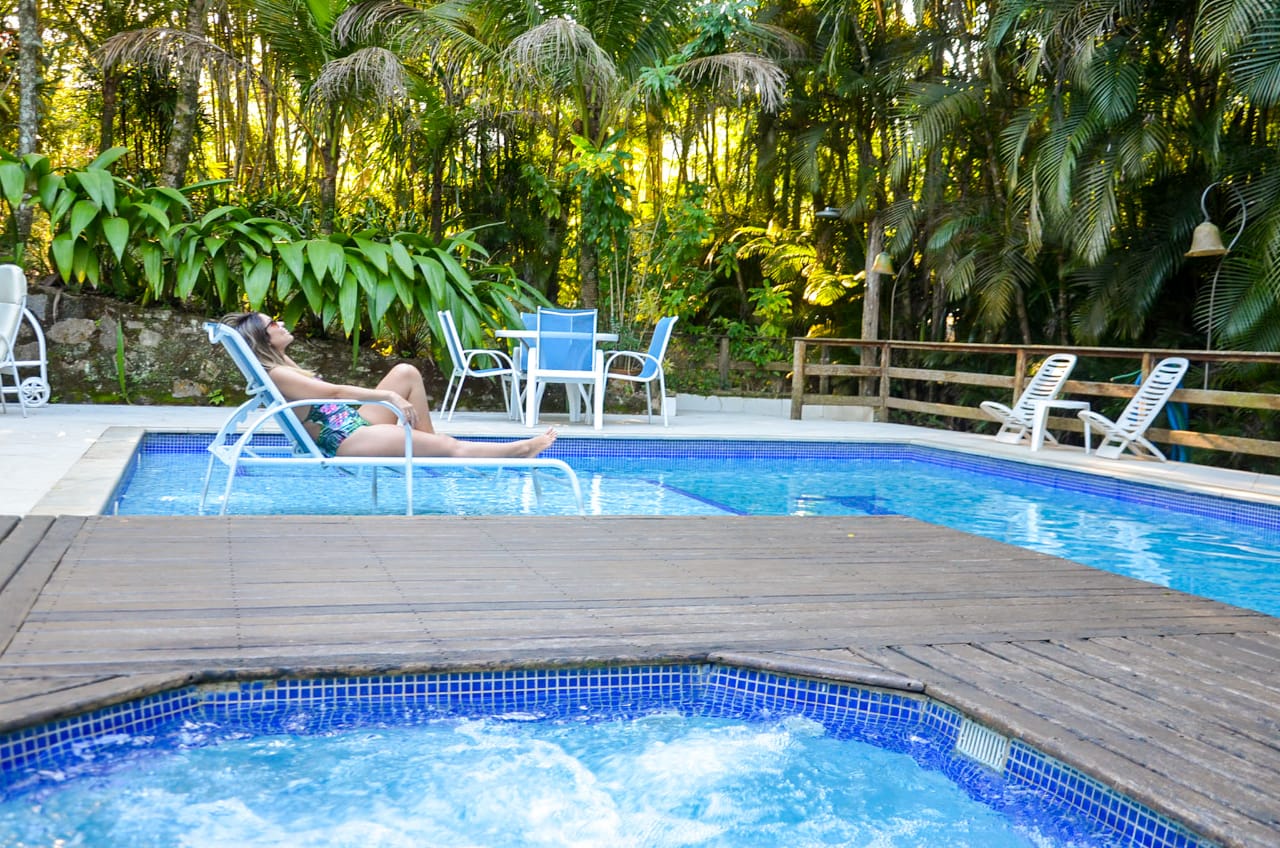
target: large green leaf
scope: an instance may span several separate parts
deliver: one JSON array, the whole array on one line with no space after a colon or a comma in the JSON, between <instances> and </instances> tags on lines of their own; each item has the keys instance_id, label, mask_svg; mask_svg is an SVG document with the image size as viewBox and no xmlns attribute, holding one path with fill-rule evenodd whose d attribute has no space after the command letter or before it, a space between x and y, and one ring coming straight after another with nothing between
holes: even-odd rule
<instances>
[{"instance_id":1,"label":"large green leaf","mask_svg":"<svg viewBox=\"0 0 1280 848\"><path fill-rule=\"evenodd\" d=\"M253 266L245 276L244 284L246 296L252 309L256 310L260 308L268 293L272 279L273 265L270 256L262 256L255 262Z\"/></svg>"},{"instance_id":2,"label":"large green leaf","mask_svg":"<svg viewBox=\"0 0 1280 848\"><path fill-rule=\"evenodd\" d=\"M42 206L48 211L52 207L60 189L64 187L64 180L60 174L47 174L40 177L37 188L37 192Z\"/></svg>"},{"instance_id":3,"label":"large green leaf","mask_svg":"<svg viewBox=\"0 0 1280 848\"><path fill-rule=\"evenodd\" d=\"M307 242L305 248L308 260L315 278L322 282L337 262L341 262L343 250L340 246L325 239L314 239ZM335 281L340 281L340 277L336 274L332 276Z\"/></svg>"},{"instance_id":4,"label":"large green leaf","mask_svg":"<svg viewBox=\"0 0 1280 848\"><path fill-rule=\"evenodd\" d=\"M104 151L87 166L90 169L106 169L128 152L128 148L123 146L116 146Z\"/></svg>"},{"instance_id":5,"label":"large green leaf","mask_svg":"<svg viewBox=\"0 0 1280 848\"><path fill-rule=\"evenodd\" d=\"M115 214L116 197L114 180L110 172L98 170L84 170L74 172L81 187L97 205L105 209L111 214Z\"/></svg>"},{"instance_id":6,"label":"large green leaf","mask_svg":"<svg viewBox=\"0 0 1280 848\"><path fill-rule=\"evenodd\" d=\"M338 293L338 306L340 319L345 332L350 333L354 331L358 325L359 319L358 311L359 295L359 285L354 274L343 276Z\"/></svg>"},{"instance_id":7,"label":"large green leaf","mask_svg":"<svg viewBox=\"0 0 1280 848\"><path fill-rule=\"evenodd\" d=\"M72 210L69 226L69 233L73 239L77 239L99 214L101 210L101 206L89 200L81 200L76 202Z\"/></svg>"},{"instance_id":8,"label":"large green leaf","mask_svg":"<svg viewBox=\"0 0 1280 848\"><path fill-rule=\"evenodd\" d=\"M130 230L129 222L119 217L112 217L103 221L101 226L103 235L118 263L121 259L125 248L129 240Z\"/></svg>"},{"instance_id":9,"label":"large green leaf","mask_svg":"<svg viewBox=\"0 0 1280 848\"><path fill-rule=\"evenodd\" d=\"M61 233L53 238L50 248L55 267L61 279L69 283L73 278L73 267L75 247L75 240L67 233Z\"/></svg>"},{"instance_id":10,"label":"large green leaf","mask_svg":"<svg viewBox=\"0 0 1280 848\"><path fill-rule=\"evenodd\" d=\"M26 176L26 171L21 165L15 162L6 161L0 163L0 192L11 208L16 210L22 202L25 188Z\"/></svg>"},{"instance_id":11,"label":"large green leaf","mask_svg":"<svg viewBox=\"0 0 1280 848\"><path fill-rule=\"evenodd\" d=\"M392 240L390 244L390 249L392 258L405 277L411 278L415 275L416 271L412 257L406 247L398 240Z\"/></svg>"},{"instance_id":12,"label":"large green leaf","mask_svg":"<svg viewBox=\"0 0 1280 848\"><path fill-rule=\"evenodd\" d=\"M295 279L300 280L304 277L305 259L303 253L303 244L291 241L276 245L276 251Z\"/></svg>"},{"instance_id":13,"label":"large green leaf","mask_svg":"<svg viewBox=\"0 0 1280 848\"><path fill-rule=\"evenodd\" d=\"M163 264L165 258L163 250L156 244L149 242L142 242L138 244L138 252L142 255L144 272L148 284L155 296L160 296L163 292L164 283Z\"/></svg>"},{"instance_id":14,"label":"large green leaf","mask_svg":"<svg viewBox=\"0 0 1280 848\"><path fill-rule=\"evenodd\" d=\"M364 257L369 261L384 275L388 273L388 260L390 249L386 245L363 238L356 237L354 240Z\"/></svg>"}]
</instances>

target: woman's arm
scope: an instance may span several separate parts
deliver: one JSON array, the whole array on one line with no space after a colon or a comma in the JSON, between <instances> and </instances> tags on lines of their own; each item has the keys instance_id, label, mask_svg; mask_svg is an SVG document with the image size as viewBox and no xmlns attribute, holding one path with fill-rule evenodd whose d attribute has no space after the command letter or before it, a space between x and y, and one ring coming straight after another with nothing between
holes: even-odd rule
<instances>
[{"instance_id":1,"label":"woman's arm","mask_svg":"<svg viewBox=\"0 0 1280 848\"><path fill-rule=\"evenodd\" d=\"M392 403L412 424L416 417L414 407L407 399L393 391L342 384L334 384L287 366L276 366L269 372L272 379L288 400L319 399L328 399L369 402L379 401Z\"/></svg>"}]
</instances>

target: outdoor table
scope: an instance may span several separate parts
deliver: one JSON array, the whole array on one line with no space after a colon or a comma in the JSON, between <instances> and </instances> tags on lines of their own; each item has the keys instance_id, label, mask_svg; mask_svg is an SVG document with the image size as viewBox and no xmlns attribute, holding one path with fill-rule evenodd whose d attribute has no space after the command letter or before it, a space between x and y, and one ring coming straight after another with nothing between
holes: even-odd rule
<instances>
[{"instance_id":1,"label":"outdoor table","mask_svg":"<svg viewBox=\"0 0 1280 848\"><path fill-rule=\"evenodd\" d=\"M1030 450L1035 451L1042 450L1048 416L1051 409L1076 410L1088 410L1090 406L1089 402L1054 399L1033 401L1034 411ZM1087 438L1086 440L1086 453L1090 452Z\"/></svg>"}]
</instances>

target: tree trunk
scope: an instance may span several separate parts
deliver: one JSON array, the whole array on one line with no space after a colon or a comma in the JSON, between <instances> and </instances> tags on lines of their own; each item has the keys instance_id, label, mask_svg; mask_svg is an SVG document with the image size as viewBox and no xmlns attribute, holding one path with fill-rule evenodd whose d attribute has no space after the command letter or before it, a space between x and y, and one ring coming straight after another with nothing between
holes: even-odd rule
<instances>
[{"instance_id":1,"label":"tree trunk","mask_svg":"<svg viewBox=\"0 0 1280 848\"><path fill-rule=\"evenodd\" d=\"M102 88L102 109L99 119L100 137L98 149L99 153L104 152L114 146L114 123L118 110L118 91L120 75L113 70L106 70L103 75Z\"/></svg>"},{"instance_id":2,"label":"tree trunk","mask_svg":"<svg viewBox=\"0 0 1280 848\"><path fill-rule=\"evenodd\" d=\"M579 227L579 259L578 264L580 280L580 297L582 307L587 309L598 308L599 296L599 280L598 257L596 245L587 237L584 228Z\"/></svg>"},{"instance_id":3,"label":"tree trunk","mask_svg":"<svg viewBox=\"0 0 1280 848\"><path fill-rule=\"evenodd\" d=\"M39 144L40 106L39 91L43 84L42 71L42 45L37 0L18 0L19 26L19 57L18 68L19 98L17 155L37 152ZM15 237L16 259L20 259L31 230L33 209L25 203L21 203L14 211L16 228Z\"/></svg>"},{"instance_id":4,"label":"tree trunk","mask_svg":"<svg viewBox=\"0 0 1280 848\"><path fill-rule=\"evenodd\" d=\"M326 235L333 233L336 204L336 197L341 146L341 122L337 107L331 107L326 135L322 142L320 153L323 170L320 187L320 232Z\"/></svg>"},{"instance_id":5,"label":"tree trunk","mask_svg":"<svg viewBox=\"0 0 1280 848\"><path fill-rule=\"evenodd\" d=\"M193 147L199 108L200 62L193 58L184 58L179 65L179 89L175 107L173 122L160 181L165 185L176 188L184 184L190 153ZM193 42L204 41L207 33L207 0L188 0L186 23L186 32Z\"/></svg>"}]
</instances>

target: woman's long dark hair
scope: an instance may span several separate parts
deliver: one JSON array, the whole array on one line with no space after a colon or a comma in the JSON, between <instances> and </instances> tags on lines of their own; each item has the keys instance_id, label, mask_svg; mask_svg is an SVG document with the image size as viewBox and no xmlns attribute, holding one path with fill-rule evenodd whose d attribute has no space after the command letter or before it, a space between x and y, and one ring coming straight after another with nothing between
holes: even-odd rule
<instances>
[{"instance_id":1,"label":"woman's long dark hair","mask_svg":"<svg viewBox=\"0 0 1280 848\"><path fill-rule=\"evenodd\" d=\"M297 368L295 363L288 359L270 343L268 330L271 321L259 313L250 312L248 313L234 313L223 316L220 321L236 330L247 343L252 351L266 369L281 365Z\"/></svg>"}]
</instances>

